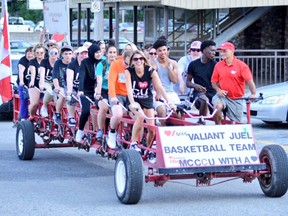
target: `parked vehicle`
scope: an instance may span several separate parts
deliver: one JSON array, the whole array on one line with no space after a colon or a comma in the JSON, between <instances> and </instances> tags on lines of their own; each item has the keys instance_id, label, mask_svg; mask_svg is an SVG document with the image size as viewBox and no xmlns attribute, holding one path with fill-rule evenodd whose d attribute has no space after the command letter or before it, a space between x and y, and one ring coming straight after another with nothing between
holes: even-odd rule
<instances>
[{"instance_id":1,"label":"parked vehicle","mask_svg":"<svg viewBox=\"0 0 288 216\"><path fill-rule=\"evenodd\" d=\"M254 118L259 119L266 123L270 124L277 123L288 123L288 82L283 82L281 83L275 84L261 87L257 89L257 93L263 93L263 97L264 99L259 101L253 102L251 102L251 117Z\"/></svg>"},{"instance_id":2,"label":"parked vehicle","mask_svg":"<svg viewBox=\"0 0 288 216\"><path fill-rule=\"evenodd\" d=\"M8 17L9 32L32 32L32 31L29 25L27 25L24 23L24 19L21 17ZM0 28L2 31L3 26L4 18L2 17L0 21Z\"/></svg>"},{"instance_id":3,"label":"parked vehicle","mask_svg":"<svg viewBox=\"0 0 288 216\"><path fill-rule=\"evenodd\" d=\"M23 40L10 40L10 45L11 53L14 54L18 54L16 53L24 54L26 49L31 46L33 45L31 44L30 43Z\"/></svg>"},{"instance_id":4,"label":"parked vehicle","mask_svg":"<svg viewBox=\"0 0 288 216\"><path fill-rule=\"evenodd\" d=\"M44 21L38 21L36 25L35 24L34 32L41 32L44 28Z\"/></svg>"},{"instance_id":5,"label":"parked vehicle","mask_svg":"<svg viewBox=\"0 0 288 216\"><path fill-rule=\"evenodd\" d=\"M34 31L35 26L36 26L34 22L31 20L24 20L24 24L30 26L30 31Z\"/></svg>"},{"instance_id":6,"label":"parked vehicle","mask_svg":"<svg viewBox=\"0 0 288 216\"><path fill-rule=\"evenodd\" d=\"M104 19L104 32L108 32L109 30L109 19ZM113 27L113 30L114 32L116 24L116 22L114 18L112 21L113 25L112 29ZM92 30L94 27L93 25L93 27Z\"/></svg>"},{"instance_id":7,"label":"parked vehicle","mask_svg":"<svg viewBox=\"0 0 288 216\"><path fill-rule=\"evenodd\" d=\"M132 42L127 39L123 37L119 37L119 48L118 46L119 51L121 51L125 48L126 44ZM78 41L77 39L73 39L72 41L71 39L71 46L76 47L77 47ZM80 41L80 46L82 46L87 40L86 38L82 38ZM109 39L104 39L104 41L107 45ZM93 42L93 40L92 40L89 42Z\"/></svg>"},{"instance_id":8,"label":"parked vehicle","mask_svg":"<svg viewBox=\"0 0 288 216\"><path fill-rule=\"evenodd\" d=\"M81 31L87 31L88 27L87 29L87 19L83 19L85 18L81 19ZM72 21L72 31L77 31L78 29L78 19L76 19ZM92 31L91 28L91 26L93 26L92 30L94 28L93 21L93 19L90 19L90 24L89 28L91 32Z\"/></svg>"},{"instance_id":9,"label":"parked vehicle","mask_svg":"<svg viewBox=\"0 0 288 216\"><path fill-rule=\"evenodd\" d=\"M134 30L134 28L133 23L128 23L124 22L126 23L120 23L119 26L119 32L133 32ZM142 32L143 30L142 28L138 26L137 28L137 32Z\"/></svg>"},{"instance_id":10,"label":"parked vehicle","mask_svg":"<svg viewBox=\"0 0 288 216\"><path fill-rule=\"evenodd\" d=\"M17 91L17 86L16 82L18 74L18 63L20 59L23 55L17 54L11 54L11 66L12 70L11 79L11 91L13 90L14 92ZM11 100L7 102L0 105L0 117L5 117L11 119L13 118L13 99L11 99Z\"/></svg>"}]
</instances>

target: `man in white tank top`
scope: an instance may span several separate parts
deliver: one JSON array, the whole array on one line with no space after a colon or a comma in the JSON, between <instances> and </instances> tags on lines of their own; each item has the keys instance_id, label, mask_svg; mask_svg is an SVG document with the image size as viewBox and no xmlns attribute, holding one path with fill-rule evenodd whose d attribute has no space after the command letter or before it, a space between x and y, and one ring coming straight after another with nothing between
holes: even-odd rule
<instances>
[{"instance_id":1,"label":"man in white tank top","mask_svg":"<svg viewBox=\"0 0 288 216\"><path fill-rule=\"evenodd\" d=\"M174 104L180 104L180 100L177 94L173 91L174 84L178 82L178 68L177 63L176 61L169 58L167 54L167 46L168 48L167 40L163 39L159 39L153 44L153 48L155 48L158 57L155 62L155 63L152 64L152 67L155 68L161 81L163 87L170 99L170 101ZM156 101L160 99L165 101L162 97L162 95L155 95L155 98L154 107L157 112L158 117L164 117L167 115L166 106L162 101ZM165 121L162 121L161 124L163 126L165 125Z\"/></svg>"}]
</instances>

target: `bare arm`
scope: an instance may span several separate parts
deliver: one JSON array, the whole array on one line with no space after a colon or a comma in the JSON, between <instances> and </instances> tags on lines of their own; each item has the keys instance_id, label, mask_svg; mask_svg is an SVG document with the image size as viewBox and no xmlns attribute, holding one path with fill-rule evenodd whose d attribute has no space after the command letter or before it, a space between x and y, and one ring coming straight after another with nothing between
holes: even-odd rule
<instances>
[{"instance_id":1,"label":"bare arm","mask_svg":"<svg viewBox=\"0 0 288 216\"><path fill-rule=\"evenodd\" d=\"M73 86L74 71L70 69L67 69L66 73L67 73L66 79L67 85L67 95L71 96L70 95L72 94Z\"/></svg>"},{"instance_id":2,"label":"bare arm","mask_svg":"<svg viewBox=\"0 0 288 216\"><path fill-rule=\"evenodd\" d=\"M125 70L126 85L127 93L128 98L130 103L131 104L135 103L132 91L131 78L131 76L128 70Z\"/></svg>"},{"instance_id":3,"label":"bare arm","mask_svg":"<svg viewBox=\"0 0 288 216\"><path fill-rule=\"evenodd\" d=\"M19 80L19 85L22 86L24 85L24 76L25 66L24 66L21 64L18 65Z\"/></svg>"},{"instance_id":4,"label":"bare arm","mask_svg":"<svg viewBox=\"0 0 288 216\"><path fill-rule=\"evenodd\" d=\"M174 83L174 84L178 82L178 66L176 61L170 59L170 63L169 62L168 64L168 68L167 66L168 70L170 80ZM172 65L172 69L170 65L170 64Z\"/></svg>"},{"instance_id":5,"label":"bare arm","mask_svg":"<svg viewBox=\"0 0 288 216\"><path fill-rule=\"evenodd\" d=\"M251 93L252 94L248 97L253 97L251 98L256 97L256 87L254 82L252 79L247 82Z\"/></svg>"},{"instance_id":6,"label":"bare arm","mask_svg":"<svg viewBox=\"0 0 288 216\"><path fill-rule=\"evenodd\" d=\"M40 89L43 90L44 89L45 75L45 68L44 67L40 67L39 70L40 77L39 84Z\"/></svg>"},{"instance_id":7,"label":"bare arm","mask_svg":"<svg viewBox=\"0 0 288 216\"><path fill-rule=\"evenodd\" d=\"M29 66L29 70L31 75L31 79L29 85L29 87L33 87L35 83L34 84L36 75L36 70L35 66Z\"/></svg>"},{"instance_id":8,"label":"bare arm","mask_svg":"<svg viewBox=\"0 0 288 216\"><path fill-rule=\"evenodd\" d=\"M100 99L101 95L101 91L102 87L103 77L98 75L97 76L97 85L95 89L95 97L98 101Z\"/></svg>"}]
</instances>

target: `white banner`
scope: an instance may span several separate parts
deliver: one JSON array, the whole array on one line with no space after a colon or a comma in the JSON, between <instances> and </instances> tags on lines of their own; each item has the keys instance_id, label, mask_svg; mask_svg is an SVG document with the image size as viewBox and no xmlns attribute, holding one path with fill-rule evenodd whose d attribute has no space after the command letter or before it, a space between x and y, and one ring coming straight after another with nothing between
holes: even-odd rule
<instances>
[{"instance_id":1,"label":"white banner","mask_svg":"<svg viewBox=\"0 0 288 216\"><path fill-rule=\"evenodd\" d=\"M166 168L189 167L222 166L237 165L260 164L253 136L251 125L241 124L238 125L216 125L173 127L158 127L159 131L163 155Z\"/></svg>"},{"instance_id":2,"label":"white banner","mask_svg":"<svg viewBox=\"0 0 288 216\"><path fill-rule=\"evenodd\" d=\"M43 10L44 12L44 18L45 28L48 29L49 33L52 34L69 34L69 2L68 0L64 1L44 2Z\"/></svg>"}]
</instances>

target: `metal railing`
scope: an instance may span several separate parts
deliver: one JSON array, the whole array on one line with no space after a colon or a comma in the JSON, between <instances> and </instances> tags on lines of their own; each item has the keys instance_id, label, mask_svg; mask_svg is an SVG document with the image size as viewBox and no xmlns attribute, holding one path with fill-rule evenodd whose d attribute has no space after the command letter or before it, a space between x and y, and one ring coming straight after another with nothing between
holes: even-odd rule
<instances>
[{"instance_id":1,"label":"metal railing","mask_svg":"<svg viewBox=\"0 0 288 216\"><path fill-rule=\"evenodd\" d=\"M288 81L288 50L236 50L235 55L237 58L245 62L249 66L251 70L253 75L254 81L257 87L265 85L273 84ZM217 62L221 59L218 52L215 58ZM171 51L171 56L177 53L179 54L180 49L178 52L174 50ZM179 59L179 55L175 58Z\"/></svg>"}]
</instances>

